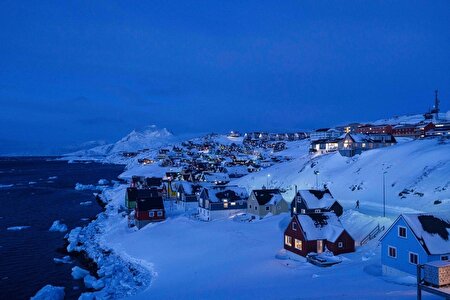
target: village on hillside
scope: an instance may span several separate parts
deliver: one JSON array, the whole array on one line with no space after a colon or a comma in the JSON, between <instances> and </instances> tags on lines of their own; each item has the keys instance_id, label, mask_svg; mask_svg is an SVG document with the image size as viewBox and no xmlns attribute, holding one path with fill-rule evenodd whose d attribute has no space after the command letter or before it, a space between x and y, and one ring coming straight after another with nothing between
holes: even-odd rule
<instances>
[{"instance_id":1,"label":"village on hillside","mask_svg":"<svg viewBox=\"0 0 450 300\"><path fill-rule=\"evenodd\" d=\"M364 223L355 221L356 217L362 218L359 199L355 201L350 210L348 203L344 204L328 184L319 180L320 171L314 170L313 185L301 187L293 186L288 192L285 187L278 186L265 171L275 166L292 161L292 153L298 146L307 144L308 153L305 159L311 162L318 157L339 153L342 157L351 158L368 151L393 146L407 141L422 140L438 140L446 143L450 137L450 121L441 117L437 92L434 108L425 114L418 122L406 123L392 119L386 124L369 124L353 123L331 128L323 128L308 132L296 132L276 133L258 132L240 133L234 130L227 135L211 134L201 138L190 139L175 145L161 147L154 151L147 149L131 152L121 152L123 157L133 162L124 179L129 180L116 207L126 222L121 224L131 230L141 230L164 221L171 222L181 215L191 221L214 225L214 221L229 220L237 224L256 223L280 216L289 221L282 221L282 234L270 237L279 242L272 246L282 249L277 255L288 261L304 261L316 267L330 267L329 272L336 266L348 260L345 255L367 250L365 244L380 245L381 252L380 259L382 275L390 278L417 277L418 289L449 298L450 270L450 218L448 212L419 212L399 213L391 223L387 217ZM264 175L261 186L251 189L239 184L239 179ZM132 174L137 169L146 171L140 174ZM152 226L146 233L151 235ZM105 201L111 200L103 195Z\"/></svg>"}]
</instances>

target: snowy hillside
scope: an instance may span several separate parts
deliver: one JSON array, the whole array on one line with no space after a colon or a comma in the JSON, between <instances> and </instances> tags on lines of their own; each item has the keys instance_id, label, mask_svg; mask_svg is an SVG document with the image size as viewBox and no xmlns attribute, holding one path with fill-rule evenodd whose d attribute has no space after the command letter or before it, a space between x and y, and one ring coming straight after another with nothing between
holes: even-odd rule
<instances>
[{"instance_id":1,"label":"snowy hillside","mask_svg":"<svg viewBox=\"0 0 450 300\"><path fill-rule=\"evenodd\" d=\"M232 183L244 186L250 190L260 187L269 183L269 187L278 187L288 190L285 194L288 201L292 200L294 193L294 184L300 189L315 187L316 182L316 176L313 171L319 171L317 178L319 185L327 184L336 198L348 205L354 205L356 200L360 200L362 205L369 205L374 209L380 209L382 202L382 189L383 173L385 171L387 203L391 210L397 207L407 207L421 211L437 211L450 208L450 141L442 141L437 139L407 141L391 147L368 151L351 158L343 157L338 153L315 157L311 161L305 152L298 152L298 158L291 161L273 166L260 172L237 179Z\"/></svg>"},{"instance_id":2,"label":"snowy hillside","mask_svg":"<svg viewBox=\"0 0 450 300\"><path fill-rule=\"evenodd\" d=\"M391 124L389 125L406 124L416 124L423 121L426 121L423 114L417 114L413 115L396 116L389 118L385 119L381 119L373 122L364 122L376 125ZM450 111L446 112L448 113L439 113L439 120L442 121L450 120Z\"/></svg>"}]
</instances>

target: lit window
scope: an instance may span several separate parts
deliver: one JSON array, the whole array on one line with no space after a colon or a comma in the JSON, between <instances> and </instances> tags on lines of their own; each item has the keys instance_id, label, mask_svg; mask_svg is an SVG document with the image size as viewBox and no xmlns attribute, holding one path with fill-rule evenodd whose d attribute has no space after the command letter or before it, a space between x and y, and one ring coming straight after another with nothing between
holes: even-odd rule
<instances>
[{"instance_id":1,"label":"lit window","mask_svg":"<svg viewBox=\"0 0 450 300\"><path fill-rule=\"evenodd\" d=\"M224 205L224 208L228 208L228 203L226 202L222 205Z\"/></svg>"},{"instance_id":2,"label":"lit window","mask_svg":"<svg viewBox=\"0 0 450 300\"><path fill-rule=\"evenodd\" d=\"M292 246L292 237L291 237L287 235L285 235L285 245L290 246Z\"/></svg>"},{"instance_id":3,"label":"lit window","mask_svg":"<svg viewBox=\"0 0 450 300\"><path fill-rule=\"evenodd\" d=\"M301 209L301 213L304 214L305 214L305 209Z\"/></svg>"},{"instance_id":4,"label":"lit window","mask_svg":"<svg viewBox=\"0 0 450 300\"><path fill-rule=\"evenodd\" d=\"M388 256L393 258L397 258L397 249L395 247L389 246L388 247Z\"/></svg>"},{"instance_id":5,"label":"lit window","mask_svg":"<svg viewBox=\"0 0 450 300\"><path fill-rule=\"evenodd\" d=\"M399 226L398 229L398 236L404 238L408 237L407 236L406 229L406 227Z\"/></svg>"},{"instance_id":6,"label":"lit window","mask_svg":"<svg viewBox=\"0 0 450 300\"><path fill-rule=\"evenodd\" d=\"M295 248L299 250L302 250L302 241L297 239L295 239Z\"/></svg>"},{"instance_id":7,"label":"lit window","mask_svg":"<svg viewBox=\"0 0 450 300\"><path fill-rule=\"evenodd\" d=\"M338 248L343 248L343 242L338 242Z\"/></svg>"},{"instance_id":8,"label":"lit window","mask_svg":"<svg viewBox=\"0 0 450 300\"><path fill-rule=\"evenodd\" d=\"M418 263L418 255L415 253L409 252L409 261L412 265L413 264L417 265Z\"/></svg>"}]
</instances>

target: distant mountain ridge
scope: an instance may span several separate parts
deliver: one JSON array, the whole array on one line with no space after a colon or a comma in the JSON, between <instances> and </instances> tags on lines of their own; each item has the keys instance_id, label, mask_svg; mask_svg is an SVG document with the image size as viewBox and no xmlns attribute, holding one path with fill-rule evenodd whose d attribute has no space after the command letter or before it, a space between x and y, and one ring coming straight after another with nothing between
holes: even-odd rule
<instances>
[{"instance_id":1,"label":"distant mountain ridge","mask_svg":"<svg viewBox=\"0 0 450 300\"><path fill-rule=\"evenodd\" d=\"M170 131L165 128L160 129L155 125L151 125L139 131L135 129L117 142L110 144L98 146L85 150L78 151L66 154L66 156L81 156L85 157L106 156L123 152L134 152L145 149L154 149L165 145L175 141L175 136Z\"/></svg>"}]
</instances>

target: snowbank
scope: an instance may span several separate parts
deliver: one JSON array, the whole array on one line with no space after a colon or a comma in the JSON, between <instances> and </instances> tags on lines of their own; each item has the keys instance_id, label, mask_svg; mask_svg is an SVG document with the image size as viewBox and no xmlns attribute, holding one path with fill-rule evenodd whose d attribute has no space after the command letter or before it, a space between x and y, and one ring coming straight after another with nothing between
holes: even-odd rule
<instances>
[{"instance_id":1,"label":"snowbank","mask_svg":"<svg viewBox=\"0 0 450 300\"><path fill-rule=\"evenodd\" d=\"M7 188L13 187L15 185L13 184L0 184L0 188L6 189Z\"/></svg>"},{"instance_id":2,"label":"snowbank","mask_svg":"<svg viewBox=\"0 0 450 300\"><path fill-rule=\"evenodd\" d=\"M56 232L64 232L68 230L67 225L60 223L60 221L59 220L55 220L51 226L49 230L49 231Z\"/></svg>"},{"instance_id":3,"label":"snowbank","mask_svg":"<svg viewBox=\"0 0 450 300\"><path fill-rule=\"evenodd\" d=\"M50 285L47 285L40 289L35 296L31 297L31 300L63 300L65 295L64 291L64 287L58 287Z\"/></svg>"}]
</instances>

